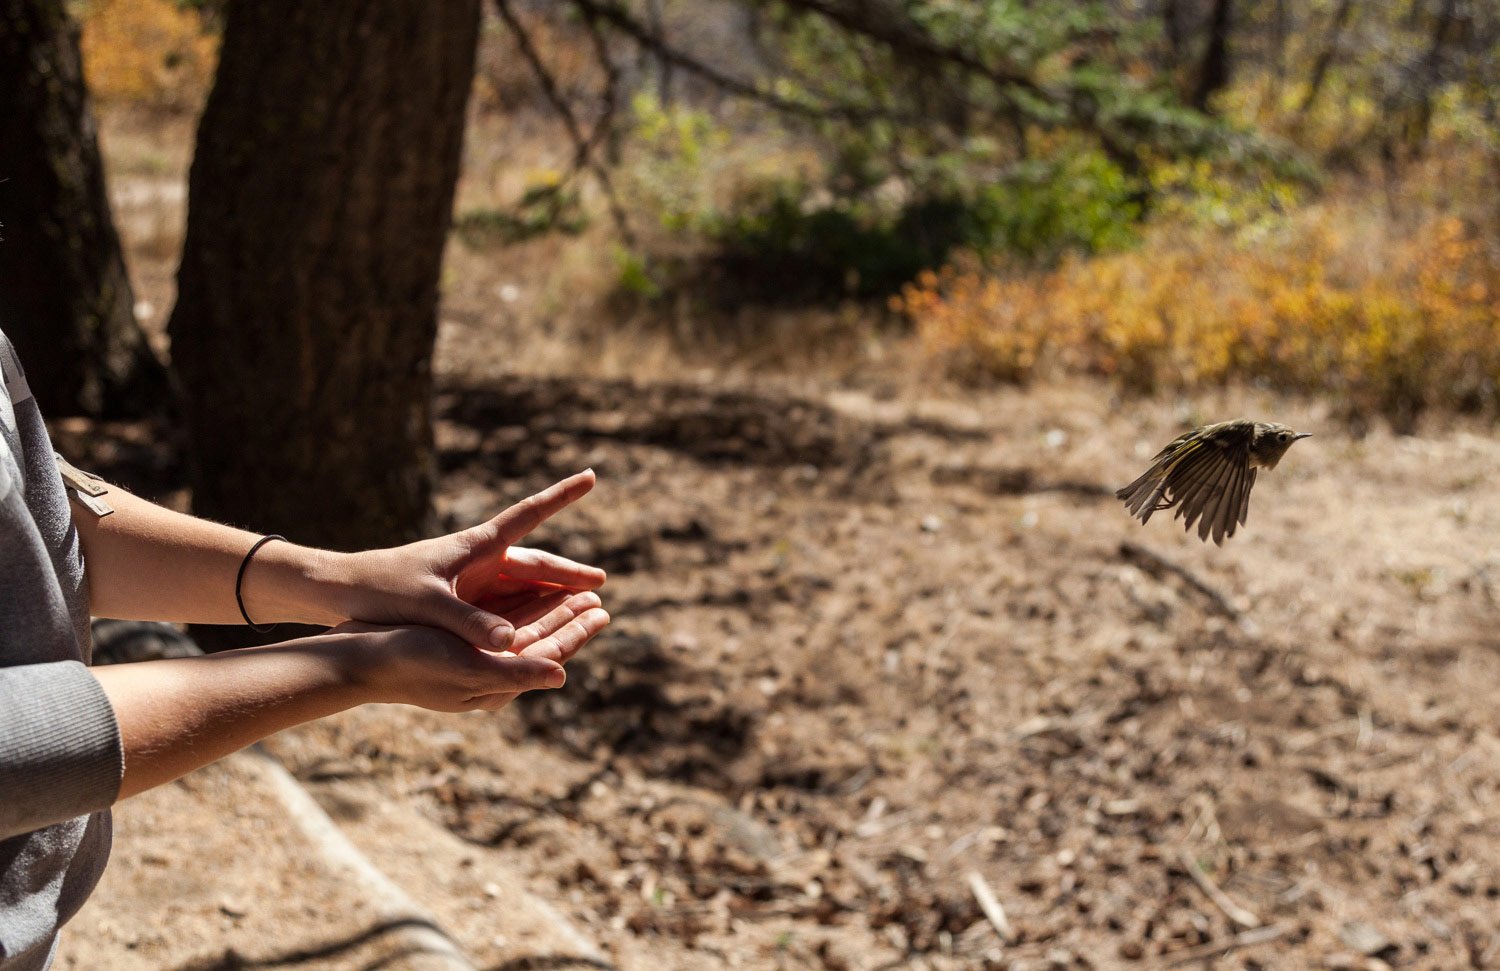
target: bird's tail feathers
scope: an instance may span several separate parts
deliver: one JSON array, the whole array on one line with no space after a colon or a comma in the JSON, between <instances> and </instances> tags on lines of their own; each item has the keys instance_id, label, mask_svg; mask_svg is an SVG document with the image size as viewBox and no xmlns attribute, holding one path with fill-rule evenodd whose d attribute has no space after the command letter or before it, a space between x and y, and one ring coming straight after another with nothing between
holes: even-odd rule
<instances>
[{"instance_id":1,"label":"bird's tail feathers","mask_svg":"<svg viewBox=\"0 0 1500 971\"><path fill-rule=\"evenodd\" d=\"M1144 525L1158 508L1166 487L1166 481L1157 468L1153 467L1128 485L1115 491L1116 497L1123 501L1132 516L1139 519Z\"/></svg>"}]
</instances>

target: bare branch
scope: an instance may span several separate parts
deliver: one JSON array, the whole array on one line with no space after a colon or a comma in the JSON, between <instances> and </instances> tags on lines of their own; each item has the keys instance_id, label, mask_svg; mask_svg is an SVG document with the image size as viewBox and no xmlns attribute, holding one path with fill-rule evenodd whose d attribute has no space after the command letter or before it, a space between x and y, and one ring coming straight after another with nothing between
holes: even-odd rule
<instances>
[{"instance_id":1,"label":"bare branch","mask_svg":"<svg viewBox=\"0 0 1500 971\"><path fill-rule=\"evenodd\" d=\"M591 151L608 141L610 148L610 162L615 162L614 116L618 105L618 93L620 89L620 73L610 53L607 40L596 21L586 19L585 24L590 36L598 62L605 75L605 85L602 97L603 103L601 111L589 140Z\"/></svg>"},{"instance_id":2,"label":"bare branch","mask_svg":"<svg viewBox=\"0 0 1500 971\"><path fill-rule=\"evenodd\" d=\"M1013 87L1040 98L1052 99L1033 79L1018 71L989 64L970 52L938 43L894 6L881 0L782 0L788 8L818 15L853 34L868 37L915 58L954 65L973 75L984 77L1000 87Z\"/></svg>"},{"instance_id":3,"label":"bare branch","mask_svg":"<svg viewBox=\"0 0 1500 971\"><path fill-rule=\"evenodd\" d=\"M596 138L607 129L605 118L591 135L586 136L572 106L547 68L531 37L510 5L510 0L494 0L497 12L515 37L521 53L536 77L546 99L561 119L575 148L573 171L587 169L598 180L606 198L614 222L627 244L633 244L634 237L607 168L599 163L595 156ZM614 76L605 49L604 54L608 96L607 111L612 114Z\"/></svg>"},{"instance_id":4,"label":"bare branch","mask_svg":"<svg viewBox=\"0 0 1500 971\"><path fill-rule=\"evenodd\" d=\"M844 103L825 105L810 104L767 91L748 81L734 77L673 46L659 33L640 21L625 7L610 0L568 0L586 19L603 22L630 38L642 48L654 54L661 63L675 66L706 81L731 95L760 103L785 114L816 120L835 120L858 123L895 117L892 113L879 108Z\"/></svg>"}]
</instances>

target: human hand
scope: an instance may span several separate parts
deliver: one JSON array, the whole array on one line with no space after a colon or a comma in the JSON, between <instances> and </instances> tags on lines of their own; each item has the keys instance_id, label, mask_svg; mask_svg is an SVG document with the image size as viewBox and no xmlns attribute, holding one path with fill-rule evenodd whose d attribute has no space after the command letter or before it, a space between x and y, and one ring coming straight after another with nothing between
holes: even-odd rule
<instances>
[{"instance_id":1,"label":"human hand","mask_svg":"<svg viewBox=\"0 0 1500 971\"><path fill-rule=\"evenodd\" d=\"M496 609L517 627L511 647L520 657L555 661L564 665L611 620L602 608L600 599L596 593L588 591L575 594L549 594L538 597L513 610L502 603ZM499 692L486 698L483 707L488 710L496 710L512 702L521 691Z\"/></svg>"},{"instance_id":2,"label":"human hand","mask_svg":"<svg viewBox=\"0 0 1500 971\"><path fill-rule=\"evenodd\" d=\"M560 603L551 595L528 598L506 614L517 626L512 651L497 652L476 647L444 631L418 626L389 627L350 621L331 630L325 636L362 701L411 704L437 711L499 710L527 690L561 687L567 678L562 666L610 622L593 591L565 596Z\"/></svg>"},{"instance_id":3,"label":"human hand","mask_svg":"<svg viewBox=\"0 0 1500 971\"><path fill-rule=\"evenodd\" d=\"M424 625L439 628L472 644L494 650L519 650L512 640L516 633L507 612L544 610L520 622L529 625L560 605L570 594L598 588L605 581L605 571L547 552L513 545L548 519L588 493L596 482L593 470L585 470L515 504L487 522L456 533L395 548L339 555L331 572L333 580L324 587L333 612L342 618L383 625Z\"/></svg>"}]
</instances>

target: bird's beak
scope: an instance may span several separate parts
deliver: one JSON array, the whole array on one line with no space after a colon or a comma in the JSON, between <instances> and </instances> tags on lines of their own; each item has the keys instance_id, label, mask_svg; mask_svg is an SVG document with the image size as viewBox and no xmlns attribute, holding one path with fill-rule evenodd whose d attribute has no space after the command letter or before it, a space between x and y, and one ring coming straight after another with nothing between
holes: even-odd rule
<instances>
[{"instance_id":1,"label":"bird's beak","mask_svg":"<svg viewBox=\"0 0 1500 971\"><path fill-rule=\"evenodd\" d=\"M1302 439L1312 437L1312 433L1297 433L1294 437L1293 441Z\"/></svg>"}]
</instances>

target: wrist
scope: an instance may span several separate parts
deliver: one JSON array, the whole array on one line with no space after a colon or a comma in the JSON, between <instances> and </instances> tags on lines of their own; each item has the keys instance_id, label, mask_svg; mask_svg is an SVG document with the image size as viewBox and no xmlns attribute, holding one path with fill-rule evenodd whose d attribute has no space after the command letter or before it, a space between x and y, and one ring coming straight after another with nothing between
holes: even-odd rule
<instances>
[{"instance_id":1,"label":"wrist","mask_svg":"<svg viewBox=\"0 0 1500 971\"><path fill-rule=\"evenodd\" d=\"M324 698L338 711L365 704L390 701L392 692L382 676L379 658L372 655L369 644L361 635L332 631L296 642L321 660L327 674L323 687Z\"/></svg>"},{"instance_id":2,"label":"wrist","mask_svg":"<svg viewBox=\"0 0 1500 971\"><path fill-rule=\"evenodd\" d=\"M334 673L337 685L333 690L346 708L371 703L402 703L405 699L403 690L409 687L410 678L402 673L401 667L391 649L390 630L354 622L342 624L324 634L307 639L326 660L330 671Z\"/></svg>"},{"instance_id":3,"label":"wrist","mask_svg":"<svg viewBox=\"0 0 1500 971\"><path fill-rule=\"evenodd\" d=\"M331 627L347 619L348 615L343 606L343 592L347 587L347 554L299 546L288 541L278 540L266 544L256 551L245 571L240 591L246 612L255 624L296 623Z\"/></svg>"}]
</instances>

